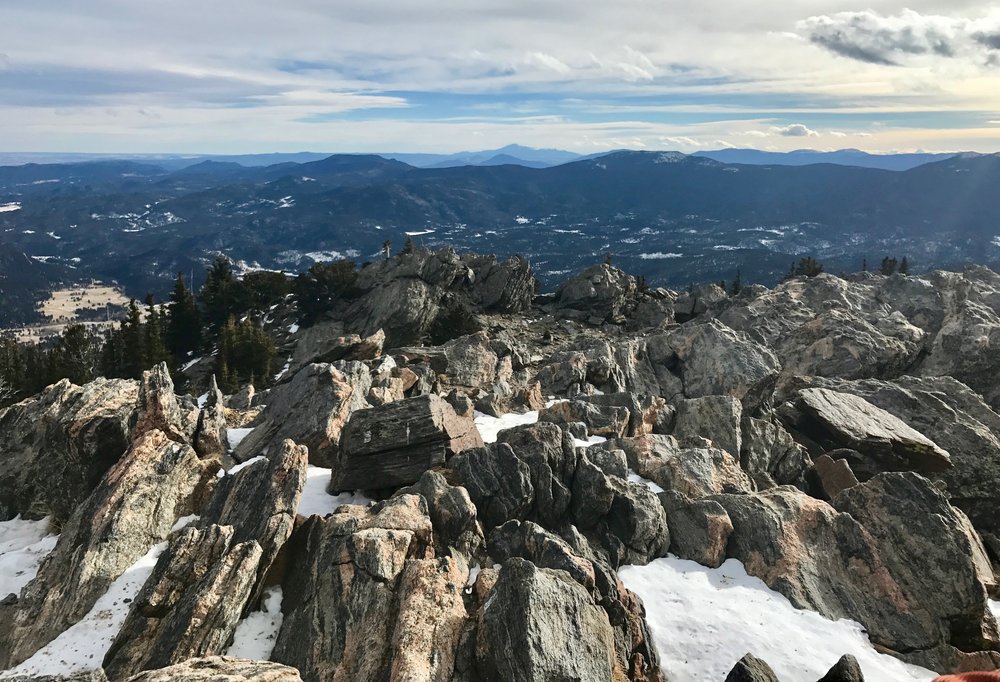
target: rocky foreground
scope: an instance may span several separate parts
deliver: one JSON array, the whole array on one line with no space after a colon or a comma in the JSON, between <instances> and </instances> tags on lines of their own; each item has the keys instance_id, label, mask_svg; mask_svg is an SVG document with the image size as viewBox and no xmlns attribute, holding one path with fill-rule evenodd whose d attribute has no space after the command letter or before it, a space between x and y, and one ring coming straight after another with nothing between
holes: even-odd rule
<instances>
[{"instance_id":1,"label":"rocky foreground","mask_svg":"<svg viewBox=\"0 0 1000 682\"><path fill-rule=\"evenodd\" d=\"M652 288L606 264L570 278L554 295L538 296L528 263L442 253L404 255L362 270L358 297L288 339L289 365L273 389L225 397L215 388L200 400L177 395L165 367L152 368L140 382L99 380L81 387L64 381L0 413L0 521L46 519L57 540L19 591L0 601L0 667L17 679L158 680L684 680L664 664L641 600L618 576L669 555L715 569L731 559L798 608L861 624L874 650L939 673L1000 669L1000 633L989 599L999 597L1000 532L1000 276L983 268L917 277L864 275L793 279L772 290L753 285L732 296L716 285L681 293ZM31 674L32 662L87 625L130 575L137 586L115 603L125 615L70 679ZM238 629L255 619L280 588L280 614L262 660L227 655ZM758 652L732 651L729 680L777 680ZM846 655L822 680L863 680L863 665ZM490 433L474 418L528 412L522 424ZM433 347L419 342L442 334L451 339Z\"/></svg>"}]
</instances>

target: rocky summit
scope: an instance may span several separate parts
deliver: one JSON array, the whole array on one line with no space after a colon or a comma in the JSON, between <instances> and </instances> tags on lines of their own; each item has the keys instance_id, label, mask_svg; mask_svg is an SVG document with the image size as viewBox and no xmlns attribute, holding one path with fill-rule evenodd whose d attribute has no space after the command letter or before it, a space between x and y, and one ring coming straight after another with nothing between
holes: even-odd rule
<instances>
[{"instance_id":1,"label":"rocky summit","mask_svg":"<svg viewBox=\"0 0 1000 682\"><path fill-rule=\"evenodd\" d=\"M936 675L1000 669L1000 359L1000 275L979 266L957 273L792 277L773 289L746 285L734 295L715 285L678 292L655 288L607 263L589 267L543 296L527 261L414 250L362 268L351 299L291 328L282 341L289 363L273 385L223 395L212 380L203 399L178 394L166 364L150 368L140 381L101 379L79 386L65 380L0 412L0 585L0 678L23 680L577 681L582 682L928 680Z\"/></svg>"}]
</instances>

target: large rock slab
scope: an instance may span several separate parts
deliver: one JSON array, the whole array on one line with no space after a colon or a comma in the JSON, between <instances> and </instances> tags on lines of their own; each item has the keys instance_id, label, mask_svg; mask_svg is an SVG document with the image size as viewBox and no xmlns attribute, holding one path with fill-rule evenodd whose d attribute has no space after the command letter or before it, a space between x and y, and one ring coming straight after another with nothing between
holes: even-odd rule
<instances>
[{"instance_id":1,"label":"large rock slab","mask_svg":"<svg viewBox=\"0 0 1000 682\"><path fill-rule=\"evenodd\" d=\"M266 407L261 416L262 422L239 443L232 456L238 461L246 461L258 455L278 450L284 440L289 439L308 448L312 465L328 467L333 463L344 426L351 413L354 388L346 376L330 364L310 364L296 373L289 382L280 385L271 390Z\"/></svg>"},{"instance_id":2,"label":"large rock slab","mask_svg":"<svg viewBox=\"0 0 1000 682\"><path fill-rule=\"evenodd\" d=\"M610 680L627 676L627 672L616 668L614 635L606 613L594 601L590 594L564 572L539 568L525 559L513 558L504 563L496 583L478 616L476 656L484 680Z\"/></svg>"},{"instance_id":3,"label":"large rock slab","mask_svg":"<svg viewBox=\"0 0 1000 682\"><path fill-rule=\"evenodd\" d=\"M818 427L841 446L856 450L877 460L884 470L913 470L928 473L944 471L952 466L950 455L933 441L888 412L855 395L822 388L810 388L799 391L796 406L808 419L798 427L809 433Z\"/></svg>"},{"instance_id":4,"label":"large rock slab","mask_svg":"<svg viewBox=\"0 0 1000 682\"><path fill-rule=\"evenodd\" d=\"M80 505L66 524L53 551L43 561L35 578L24 588L15 604L1 608L0 617L12 626L0 632L0 669L20 663L88 613L96 601L120 575L153 546L166 538L176 519L194 511L213 468L199 459L191 447L170 440L163 432L153 430L143 434L117 464L109 470L96 490Z\"/></svg>"},{"instance_id":5,"label":"large rock slab","mask_svg":"<svg viewBox=\"0 0 1000 682\"><path fill-rule=\"evenodd\" d=\"M330 491L391 488L415 483L426 470L444 465L449 458L466 449L484 446L472 418L458 416L447 401L436 395L426 395L394 402L374 408L355 412L344 429L340 446L340 454L330 482Z\"/></svg>"},{"instance_id":6,"label":"large rock slab","mask_svg":"<svg viewBox=\"0 0 1000 682\"><path fill-rule=\"evenodd\" d=\"M99 379L80 387L64 380L50 386L38 395L0 411L0 520L9 520L20 514L22 518L39 519L49 516L61 521L68 519L77 505L93 491L105 473L129 447L132 421L137 407L139 387L136 381Z\"/></svg>"}]
</instances>

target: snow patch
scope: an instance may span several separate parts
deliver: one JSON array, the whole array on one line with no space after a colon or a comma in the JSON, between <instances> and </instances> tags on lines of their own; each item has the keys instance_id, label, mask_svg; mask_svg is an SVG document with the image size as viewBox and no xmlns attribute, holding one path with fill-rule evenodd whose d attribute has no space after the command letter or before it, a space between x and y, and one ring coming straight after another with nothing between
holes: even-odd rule
<instances>
[{"instance_id":1,"label":"snow patch","mask_svg":"<svg viewBox=\"0 0 1000 682\"><path fill-rule=\"evenodd\" d=\"M227 439L230 449L235 449L245 438L249 433L253 431L253 427L248 428L227 428Z\"/></svg>"},{"instance_id":2,"label":"snow patch","mask_svg":"<svg viewBox=\"0 0 1000 682\"><path fill-rule=\"evenodd\" d=\"M186 371L192 367L200 361L202 357L197 357L183 364L180 371ZM205 397L207 401L207 393ZM200 397L199 400L200 402Z\"/></svg>"},{"instance_id":3,"label":"snow patch","mask_svg":"<svg viewBox=\"0 0 1000 682\"><path fill-rule=\"evenodd\" d=\"M330 495L327 491L327 486L330 480L331 469L312 466L310 465L307 470L307 478L299 505L298 514L308 517L312 515L326 516L341 506L348 504L367 506L372 500L359 492Z\"/></svg>"},{"instance_id":4,"label":"snow patch","mask_svg":"<svg viewBox=\"0 0 1000 682\"><path fill-rule=\"evenodd\" d=\"M664 672L668 678L696 682L717 682L724 679L738 660L748 652L766 661L782 680L811 680L820 678L847 652L857 657L867 680L931 681L937 674L876 652L859 624L847 620L831 621L814 612L798 610L783 596L771 590L759 579L749 576L740 562L730 559L717 569L709 569L694 562L669 557L655 560L646 566L628 566L620 569L619 576L626 586L640 596L646 606L647 618Z\"/></svg>"},{"instance_id":5,"label":"snow patch","mask_svg":"<svg viewBox=\"0 0 1000 682\"><path fill-rule=\"evenodd\" d=\"M669 252L656 252L652 253L647 253L639 254L638 258L645 260L656 260L680 258L683 257L683 253Z\"/></svg>"},{"instance_id":6,"label":"snow patch","mask_svg":"<svg viewBox=\"0 0 1000 682\"><path fill-rule=\"evenodd\" d=\"M267 457L263 455L259 455L243 462L237 464L224 473L227 475L233 475L261 460L267 461Z\"/></svg>"},{"instance_id":7,"label":"snow patch","mask_svg":"<svg viewBox=\"0 0 1000 682\"><path fill-rule=\"evenodd\" d=\"M663 488L653 481L645 478L635 472L630 470L628 476L628 481L645 485L655 494L665 492Z\"/></svg>"},{"instance_id":8,"label":"snow patch","mask_svg":"<svg viewBox=\"0 0 1000 682\"><path fill-rule=\"evenodd\" d=\"M86 616L24 662L15 668L4 672L14 675L65 675L76 671L100 668L105 655L124 622L132 601L148 578L167 543L163 542L153 547L114 582Z\"/></svg>"},{"instance_id":9,"label":"snow patch","mask_svg":"<svg viewBox=\"0 0 1000 682\"><path fill-rule=\"evenodd\" d=\"M17 211L22 209L21 203L16 202L12 202L0 205L0 213L12 212Z\"/></svg>"},{"instance_id":10,"label":"snow patch","mask_svg":"<svg viewBox=\"0 0 1000 682\"><path fill-rule=\"evenodd\" d=\"M289 333L294 334L298 332L300 328L299 324L295 323L294 323L290 325L289 325L287 329Z\"/></svg>"},{"instance_id":11,"label":"snow patch","mask_svg":"<svg viewBox=\"0 0 1000 682\"><path fill-rule=\"evenodd\" d=\"M998 620L1000 620L1000 601L989 600L989 606L991 610Z\"/></svg>"},{"instance_id":12,"label":"snow patch","mask_svg":"<svg viewBox=\"0 0 1000 682\"><path fill-rule=\"evenodd\" d=\"M513 413L506 414L500 417L495 417L476 411L475 416L475 424L485 444L496 442L499 431L523 424L532 424L538 421L538 411L532 411L521 414Z\"/></svg>"},{"instance_id":13,"label":"snow patch","mask_svg":"<svg viewBox=\"0 0 1000 682\"><path fill-rule=\"evenodd\" d=\"M431 234L436 231L432 229L428 229L426 230L420 231L404 232L408 236L421 236Z\"/></svg>"},{"instance_id":14,"label":"snow patch","mask_svg":"<svg viewBox=\"0 0 1000 682\"><path fill-rule=\"evenodd\" d=\"M521 216L517 216L515 219L515 223L516 223L520 225L530 224L531 220L525 217Z\"/></svg>"},{"instance_id":15,"label":"snow patch","mask_svg":"<svg viewBox=\"0 0 1000 682\"><path fill-rule=\"evenodd\" d=\"M172 527L170 532L174 532L182 529L200 520L200 516L196 514L189 515L178 518Z\"/></svg>"},{"instance_id":16,"label":"snow patch","mask_svg":"<svg viewBox=\"0 0 1000 682\"><path fill-rule=\"evenodd\" d=\"M23 587L34 578L41 562L55 545L58 537L48 533L49 523L48 517L38 521L23 520L18 516L11 520L0 523L0 599L12 593L18 594Z\"/></svg>"},{"instance_id":17,"label":"snow patch","mask_svg":"<svg viewBox=\"0 0 1000 682\"><path fill-rule=\"evenodd\" d=\"M283 622L283 615L281 610L282 590L280 586L275 586L265 591L261 603L261 609L251 613L238 623L232 643L224 655L248 660L268 660L274 647L277 635Z\"/></svg>"}]
</instances>

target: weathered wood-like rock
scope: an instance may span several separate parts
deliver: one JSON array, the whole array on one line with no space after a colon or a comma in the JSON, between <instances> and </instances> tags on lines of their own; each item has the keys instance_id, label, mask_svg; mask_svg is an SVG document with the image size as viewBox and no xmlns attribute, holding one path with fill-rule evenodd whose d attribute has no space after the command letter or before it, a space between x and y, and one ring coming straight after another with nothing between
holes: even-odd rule
<instances>
[{"instance_id":1,"label":"weathered wood-like rock","mask_svg":"<svg viewBox=\"0 0 1000 682\"><path fill-rule=\"evenodd\" d=\"M592 596L564 572L539 568L525 559L513 558L504 563L497 581L478 616L476 655L483 680L611 680L626 673L616 667L614 635L606 613L594 603Z\"/></svg>"},{"instance_id":2,"label":"weathered wood-like rock","mask_svg":"<svg viewBox=\"0 0 1000 682\"><path fill-rule=\"evenodd\" d=\"M68 519L77 505L93 491L105 473L129 447L132 421L138 401L138 383L134 381L98 379L83 386L76 386L65 379L50 386L38 395L0 411L0 511L0 520L9 520L20 514L23 518L40 519L50 515L61 522Z\"/></svg>"},{"instance_id":3,"label":"weathered wood-like rock","mask_svg":"<svg viewBox=\"0 0 1000 682\"><path fill-rule=\"evenodd\" d=\"M187 659L219 654L230 640L253 588L261 556L261 547L254 541L236 544L233 527L213 525L203 529L188 527L172 540L168 548L159 558L151 575L132 603L127 618L105 657L103 666L110 679L122 679L140 672L181 663Z\"/></svg>"},{"instance_id":4,"label":"weathered wood-like rock","mask_svg":"<svg viewBox=\"0 0 1000 682\"><path fill-rule=\"evenodd\" d=\"M350 416L354 388L345 375L329 364L311 364L300 370L291 380L272 389L267 406L262 414L262 422L239 443L232 456L238 461L246 461L260 454L277 450L285 439L289 439L308 448L310 461L314 465L328 467L333 463L344 425Z\"/></svg>"},{"instance_id":5,"label":"weathered wood-like rock","mask_svg":"<svg viewBox=\"0 0 1000 682\"><path fill-rule=\"evenodd\" d=\"M586 425L590 434L614 438L623 436L627 432L630 421L630 412L625 406L600 405L582 400L568 400L555 403L539 412L539 421L564 425L569 423L580 422Z\"/></svg>"},{"instance_id":6,"label":"weathered wood-like rock","mask_svg":"<svg viewBox=\"0 0 1000 682\"><path fill-rule=\"evenodd\" d=\"M301 677L296 669L269 661L245 660L220 656L203 658L191 659L169 667L144 672L129 678L126 682L301 682Z\"/></svg>"},{"instance_id":7,"label":"weathered wood-like rock","mask_svg":"<svg viewBox=\"0 0 1000 682\"><path fill-rule=\"evenodd\" d=\"M176 519L193 511L213 470L210 465L200 460L191 448L173 441L160 431L152 430L142 435L120 461L109 470L96 490L79 506L65 526L54 549L41 564L37 575L22 591L16 604L0 608L0 617L12 626L0 631L0 668L7 668L23 661L85 615L113 581L154 545L165 539Z\"/></svg>"},{"instance_id":8,"label":"weathered wood-like rock","mask_svg":"<svg viewBox=\"0 0 1000 682\"><path fill-rule=\"evenodd\" d=\"M389 488L415 483L426 470L444 465L449 458L468 448L483 447L483 442L472 419L458 416L447 401L436 395L427 395L394 402L375 408L355 412L346 425L341 439L339 460L333 471L330 486L330 491Z\"/></svg>"},{"instance_id":9,"label":"weathered wood-like rock","mask_svg":"<svg viewBox=\"0 0 1000 682\"><path fill-rule=\"evenodd\" d=\"M807 419L798 426L808 433L818 429L843 447L851 448L876 459L886 471L911 470L929 473L940 472L951 467L950 455L931 440L888 412L857 396L821 388L801 389L796 405Z\"/></svg>"}]
</instances>

